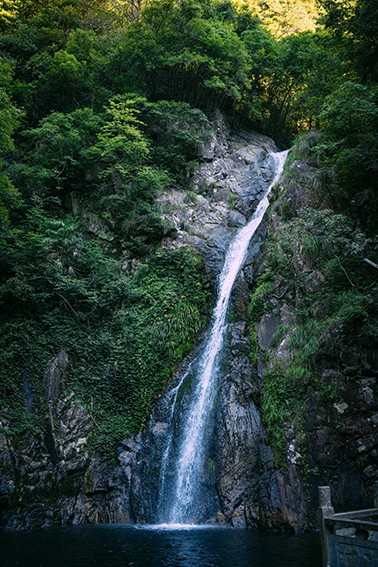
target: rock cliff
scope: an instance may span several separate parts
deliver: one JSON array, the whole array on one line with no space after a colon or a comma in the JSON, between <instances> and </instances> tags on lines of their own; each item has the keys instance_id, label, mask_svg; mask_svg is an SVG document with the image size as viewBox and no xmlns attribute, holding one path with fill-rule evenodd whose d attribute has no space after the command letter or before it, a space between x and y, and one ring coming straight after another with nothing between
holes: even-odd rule
<instances>
[{"instance_id":1,"label":"rock cliff","mask_svg":"<svg viewBox=\"0 0 378 567\"><path fill-rule=\"evenodd\" d=\"M301 428L289 410L275 431L264 409L269 397L269 375L273 373L275 359L287 367L294 357L290 339L299 323L296 312L299 294L316 294L325 286L326 276L298 253L295 259L301 290L280 274L275 275L256 312L250 315L249 299L257 274L261 273L265 253L261 246L268 225L265 221L251 243L244 267L234 287L227 346L224 359L224 380L217 396L216 427L211 454L212 479L209 494L210 522L268 529L298 530L314 527L317 484L333 483L337 509L369 506L377 471L377 413L375 397L376 376L371 366L360 372L353 381L334 364L321 365L321 379L329 394L309 383L303 391L300 403ZM44 430L15 439L10 435L7 408L0 408L0 516L2 524L13 529L71 523L128 522L154 522L158 505L159 458L166 438L171 389L177 382L179 371L189 366L194 353L186 358L172 380L166 394L157 403L145 430L119 444L115 462L104 461L91 447L91 435L96 425L89 408L82 405L79 394L66 387L65 377L69 370L69 357L63 349L51 363L43 380L49 423ZM272 177L272 165L268 153L276 149L273 141L261 135L245 132L230 134L219 115L214 122L214 131L207 147L201 149L202 161L195 171L190 192L174 189L159 196L157 202L162 215L176 230L176 238L166 237L162 245L166 247L192 246L204 253L207 281L214 281L223 261L226 248L237 228L245 224ZM285 194L275 202L270 223L270 239L290 210L291 216L315 201L314 193L306 189L311 172L307 163L298 161L291 164L290 173L279 185ZM25 398L29 411L33 413L33 401L25 385ZM287 403L283 397L280 402L286 407Z\"/></svg>"}]
</instances>

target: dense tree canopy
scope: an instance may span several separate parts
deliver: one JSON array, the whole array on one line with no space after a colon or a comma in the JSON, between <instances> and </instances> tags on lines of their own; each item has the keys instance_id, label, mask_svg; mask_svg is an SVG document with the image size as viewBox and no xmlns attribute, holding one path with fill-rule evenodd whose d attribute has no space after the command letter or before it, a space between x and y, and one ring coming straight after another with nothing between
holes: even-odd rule
<instances>
[{"instance_id":1,"label":"dense tree canopy","mask_svg":"<svg viewBox=\"0 0 378 567\"><path fill-rule=\"evenodd\" d=\"M326 28L336 35L344 43L347 54L354 60L357 71L364 80L373 81L377 81L378 75L378 41L377 37L378 15L378 8L376 0L350 0L346 1L336 0L318 0L319 4L324 8L325 14L322 20Z\"/></svg>"}]
</instances>

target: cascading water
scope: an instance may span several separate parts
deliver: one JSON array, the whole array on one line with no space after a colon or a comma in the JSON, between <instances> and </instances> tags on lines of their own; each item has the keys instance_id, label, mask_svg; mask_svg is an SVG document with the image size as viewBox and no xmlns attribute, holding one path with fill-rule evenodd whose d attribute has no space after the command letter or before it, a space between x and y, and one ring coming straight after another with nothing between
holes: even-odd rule
<instances>
[{"instance_id":1,"label":"cascading water","mask_svg":"<svg viewBox=\"0 0 378 567\"><path fill-rule=\"evenodd\" d=\"M182 375L177 385L170 393L170 431L162 458L160 474L160 488L159 511L160 521L175 524L191 523L197 519L196 508L196 501L200 496L200 485L204 484L201 474L209 444L208 435L210 418L216 397L221 353L227 324L228 307L233 285L245 259L250 241L260 224L269 205L268 194L280 176L287 156L287 151L273 154L276 165L276 171L272 182L248 224L239 230L230 244L219 279L219 292L212 318L212 323L197 357ZM180 393L187 382L189 375L192 379L192 392L189 407L178 410L178 400L184 396ZM177 411L184 413L184 424L181 432L176 432L173 422Z\"/></svg>"}]
</instances>

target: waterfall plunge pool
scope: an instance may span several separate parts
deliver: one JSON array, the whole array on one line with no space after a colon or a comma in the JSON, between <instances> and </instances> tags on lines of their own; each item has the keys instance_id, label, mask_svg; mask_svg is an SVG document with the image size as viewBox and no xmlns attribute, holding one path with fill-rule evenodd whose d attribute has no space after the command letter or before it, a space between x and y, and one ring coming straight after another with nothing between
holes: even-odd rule
<instances>
[{"instance_id":1,"label":"waterfall plunge pool","mask_svg":"<svg viewBox=\"0 0 378 567\"><path fill-rule=\"evenodd\" d=\"M197 526L176 526L173 530L168 526L146 526L99 525L95 526L75 526L40 529L22 532L0 532L0 563L2 567L88 567L92 566L111 567L306 567L321 567L320 539L318 534L307 534L289 535L260 533L256 530Z\"/></svg>"}]
</instances>

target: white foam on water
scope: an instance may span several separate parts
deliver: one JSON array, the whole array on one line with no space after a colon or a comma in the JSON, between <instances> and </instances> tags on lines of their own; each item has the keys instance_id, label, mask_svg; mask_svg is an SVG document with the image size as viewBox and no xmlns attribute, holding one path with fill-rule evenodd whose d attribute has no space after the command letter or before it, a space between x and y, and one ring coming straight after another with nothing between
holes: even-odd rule
<instances>
[{"instance_id":1,"label":"white foam on water","mask_svg":"<svg viewBox=\"0 0 378 567\"><path fill-rule=\"evenodd\" d=\"M151 524L141 525L135 526L139 529L156 530L168 531L183 530L187 531L190 530L217 529L224 529L223 526L220 526L212 524L194 524L172 523L163 523L161 524Z\"/></svg>"}]
</instances>

